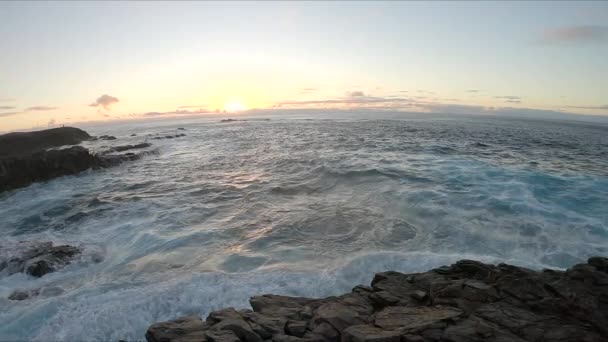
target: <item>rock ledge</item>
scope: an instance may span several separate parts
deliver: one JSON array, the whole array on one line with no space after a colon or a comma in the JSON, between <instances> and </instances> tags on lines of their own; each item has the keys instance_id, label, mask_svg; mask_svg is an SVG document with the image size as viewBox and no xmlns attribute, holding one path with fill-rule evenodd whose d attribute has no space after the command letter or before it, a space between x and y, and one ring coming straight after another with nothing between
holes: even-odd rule
<instances>
[{"instance_id":1,"label":"rock ledge","mask_svg":"<svg viewBox=\"0 0 608 342\"><path fill-rule=\"evenodd\" d=\"M359 285L348 294L320 299L266 295L251 297L250 303L253 310L237 310L229 308L211 312L205 321L195 315L150 325L145 338L150 342L240 342L274 341L278 342L323 341L364 342L483 341L543 341L547 342L584 341L608 341L608 258L593 257L585 264L579 264L565 271L548 270L536 271L505 264L492 265L470 260L462 260L450 266L446 266L422 273L404 274L396 272L385 272L376 274L370 286Z\"/></svg>"}]
</instances>

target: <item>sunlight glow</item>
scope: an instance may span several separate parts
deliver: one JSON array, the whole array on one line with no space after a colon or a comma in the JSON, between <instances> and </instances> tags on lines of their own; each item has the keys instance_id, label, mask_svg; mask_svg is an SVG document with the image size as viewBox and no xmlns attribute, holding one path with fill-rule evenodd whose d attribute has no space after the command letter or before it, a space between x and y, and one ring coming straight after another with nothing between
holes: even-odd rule
<instances>
[{"instance_id":1,"label":"sunlight glow","mask_svg":"<svg viewBox=\"0 0 608 342\"><path fill-rule=\"evenodd\" d=\"M232 100L225 103L224 104L224 110L228 112L239 112L247 110L247 106L241 101L237 100Z\"/></svg>"}]
</instances>

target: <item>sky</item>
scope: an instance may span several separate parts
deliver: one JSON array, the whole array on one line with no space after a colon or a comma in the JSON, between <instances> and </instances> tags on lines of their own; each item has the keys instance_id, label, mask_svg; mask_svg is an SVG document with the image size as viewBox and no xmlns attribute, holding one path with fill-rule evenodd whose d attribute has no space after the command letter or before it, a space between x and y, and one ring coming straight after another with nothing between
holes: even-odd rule
<instances>
[{"instance_id":1,"label":"sky","mask_svg":"<svg viewBox=\"0 0 608 342\"><path fill-rule=\"evenodd\" d=\"M608 1L546 1L398 2L333 1L207 2L34 2L0 2L0 132L88 121L187 115L219 111L233 112L257 108L273 110L310 109L375 110L457 113L521 114L533 116L548 116L566 113L608 116Z\"/></svg>"}]
</instances>

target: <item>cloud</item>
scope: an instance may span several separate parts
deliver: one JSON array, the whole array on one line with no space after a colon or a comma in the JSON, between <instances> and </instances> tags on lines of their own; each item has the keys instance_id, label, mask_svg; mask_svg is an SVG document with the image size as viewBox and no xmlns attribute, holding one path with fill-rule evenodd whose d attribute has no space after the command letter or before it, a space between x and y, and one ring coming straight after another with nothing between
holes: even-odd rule
<instances>
[{"instance_id":1,"label":"cloud","mask_svg":"<svg viewBox=\"0 0 608 342\"><path fill-rule=\"evenodd\" d=\"M603 105L599 106L567 106L563 108L575 109L579 109L596 110L608 110L608 105Z\"/></svg>"},{"instance_id":2,"label":"cloud","mask_svg":"<svg viewBox=\"0 0 608 342\"><path fill-rule=\"evenodd\" d=\"M5 117L14 115L22 113L23 112L6 112L4 113L0 113L0 117Z\"/></svg>"},{"instance_id":3,"label":"cloud","mask_svg":"<svg viewBox=\"0 0 608 342\"><path fill-rule=\"evenodd\" d=\"M204 114L208 114L215 113L202 108L201 110L193 111L185 110L181 110L166 112L150 112L144 113L141 115L146 116L156 116L177 115L187 115Z\"/></svg>"},{"instance_id":4,"label":"cloud","mask_svg":"<svg viewBox=\"0 0 608 342\"><path fill-rule=\"evenodd\" d=\"M522 98L519 96L515 96L509 95L507 96L494 96L494 98L498 99L502 99L507 103L520 103L522 102Z\"/></svg>"},{"instance_id":5,"label":"cloud","mask_svg":"<svg viewBox=\"0 0 608 342\"><path fill-rule=\"evenodd\" d=\"M205 107L205 105L186 105L184 106L180 106L177 108L181 109L194 108L198 108L200 109Z\"/></svg>"},{"instance_id":6,"label":"cloud","mask_svg":"<svg viewBox=\"0 0 608 342\"><path fill-rule=\"evenodd\" d=\"M546 44L558 44L567 43L588 42L599 41L599 42L608 40L608 26L592 25L588 25L584 26L576 26L556 28L547 30L542 33L540 38L540 42Z\"/></svg>"},{"instance_id":7,"label":"cloud","mask_svg":"<svg viewBox=\"0 0 608 342\"><path fill-rule=\"evenodd\" d=\"M110 106L114 104L120 101L119 100L119 99L115 97L105 94L100 96L97 100L89 105L89 106L94 107L102 107L108 111Z\"/></svg>"},{"instance_id":8,"label":"cloud","mask_svg":"<svg viewBox=\"0 0 608 342\"><path fill-rule=\"evenodd\" d=\"M406 93L409 91L407 90L401 90L398 92L402 93Z\"/></svg>"},{"instance_id":9,"label":"cloud","mask_svg":"<svg viewBox=\"0 0 608 342\"><path fill-rule=\"evenodd\" d=\"M401 108L410 107L412 100L400 97L381 97L366 95L362 92L359 91L347 92L347 96L339 98L317 100L287 101L278 102L275 106L275 108L304 108L308 107L321 108L334 108L338 107L355 108L376 108L380 107L385 108L391 108L396 109Z\"/></svg>"},{"instance_id":10,"label":"cloud","mask_svg":"<svg viewBox=\"0 0 608 342\"><path fill-rule=\"evenodd\" d=\"M466 90L466 92L473 93L477 93L481 91L477 89L469 89L471 90Z\"/></svg>"},{"instance_id":11,"label":"cloud","mask_svg":"<svg viewBox=\"0 0 608 342\"><path fill-rule=\"evenodd\" d=\"M48 126L52 126L56 124L56 120L53 118L49 120L47 124Z\"/></svg>"},{"instance_id":12,"label":"cloud","mask_svg":"<svg viewBox=\"0 0 608 342\"><path fill-rule=\"evenodd\" d=\"M7 110L14 109L17 107L11 106L0 106L0 110Z\"/></svg>"},{"instance_id":13,"label":"cloud","mask_svg":"<svg viewBox=\"0 0 608 342\"><path fill-rule=\"evenodd\" d=\"M24 110L26 111L49 111L58 109L58 107L42 106L32 106L34 107L29 107Z\"/></svg>"},{"instance_id":14,"label":"cloud","mask_svg":"<svg viewBox=\"0 0 608 342\"><path fill-rule=\"evenodd\" d=\"M11 102L15 100L12 98L0 98L0 102Z\"/></svg>"},{"instance_id":15,"label":"cloud","mask_svg":"<svg viewBox=\"0 0 608 342\"><path fill-rule=\"evenodd\" d=\"M365 95L363 91L353 91L351 92L347 92L347 96L354 97L364 97Z\"/></svg>"},{"instance_id":16,"label":"cloud","mask_svg":"<svg viewBox=\"0 0 608 342\"><path fill-rule=\"evenodd\" d=\"M309 94L317 91L317 89L315 88L303 88L300 92L300 94Z\"/></svg>"}]
</instances>

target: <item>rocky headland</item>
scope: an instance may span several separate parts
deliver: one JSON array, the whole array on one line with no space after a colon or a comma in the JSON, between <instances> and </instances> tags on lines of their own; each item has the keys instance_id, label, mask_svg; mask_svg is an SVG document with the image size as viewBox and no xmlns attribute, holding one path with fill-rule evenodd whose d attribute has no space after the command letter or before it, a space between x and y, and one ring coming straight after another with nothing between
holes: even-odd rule
<instances>
[{"instance_id":1,"label":"rocky headland","mask_svg":"<svg viewBox=\"0 0 608 342\"><path fill-rule=\"evenodd\" d=\"M608 341L608 258L594 257L565 271L549 270L535 271L506 264L492 265L470 260L462 260L450 266L444 266L422 273L405 274L396 272L377 273L369 286L356 286L351 292L340 296L319 299L270 295L255 296L250 299L251 310L228 308L211 312L204 321L195 315L150 325L145 338L150 342L238 342L259 342L264 341L289 342L338 341L349 342L496 341L539 341L550 342L583 341Z\"/></svg>"},{"instance_id":2,"label":"rocky headland","mask_svg":"<svg viewBox=\"0 0 608 342\"><path fill-rule=\"evenodd\" d=\"M65 148L57 148L68 145L77 145L84 141L109 140L116 140L116 137L110 136L93 137L81 129L70 127L64 127L32 132L19 132L0 135L0 192L25 187L35 182L46 181L57 177L76 174L91 169L105 168L117 165L125 161L136 160L147 154L154 153L154 151L146 151L119 153L130 150L148 148L152 144L146 143L111 147L98 153L92 153L87 149L81 146L73 146Z\"/></svg>"}]
</instances>

